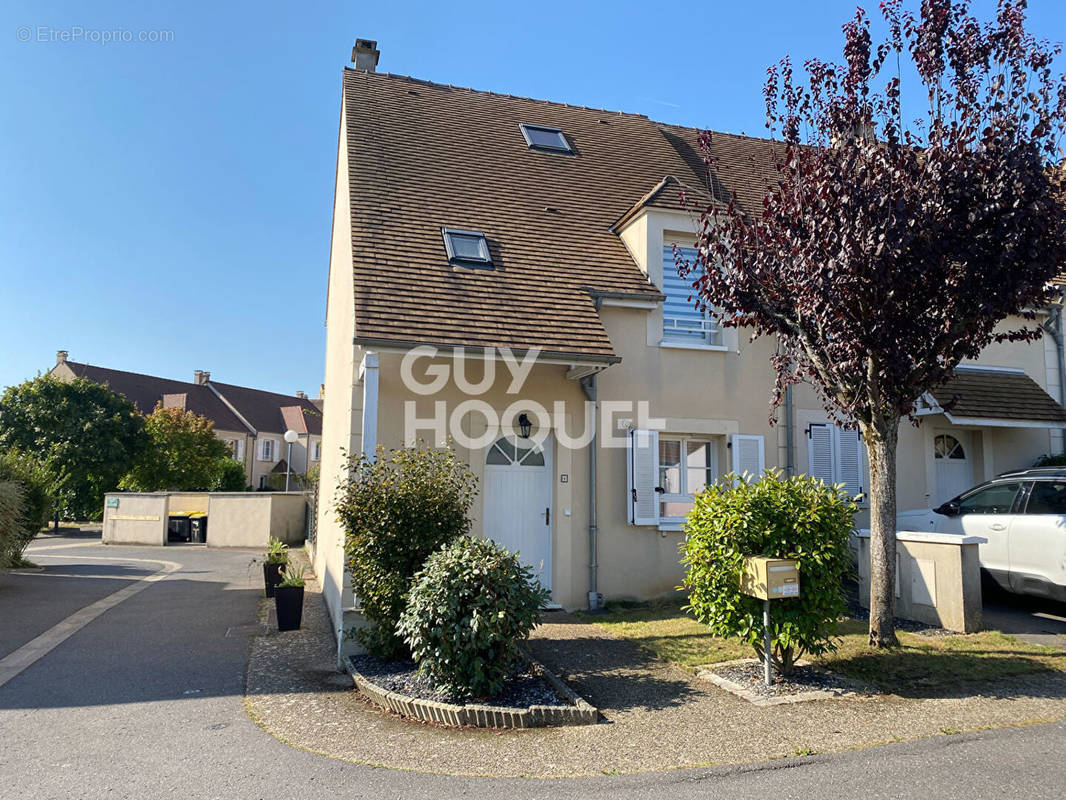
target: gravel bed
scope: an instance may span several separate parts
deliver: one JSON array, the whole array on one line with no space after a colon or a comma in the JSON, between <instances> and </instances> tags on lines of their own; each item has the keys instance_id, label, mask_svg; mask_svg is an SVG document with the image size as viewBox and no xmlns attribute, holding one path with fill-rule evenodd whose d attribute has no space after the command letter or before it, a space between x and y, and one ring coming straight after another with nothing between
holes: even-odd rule
<instances>
[{"instance_id":1,"label":"gravel bed","mask_svg":"<svg viewBox=\"0 0 1066 800\"><path fill-rule=\"evenodd\" d=\"M897 629L918 635L935 638L940 637L958 635L957 632L931 625L922 622L904 619L897 617L894 623ZM863 607L858 600L858 589L857 585L852 584L847 587L846 601L847 609L847 616L858 621L869 621L869 609Z\"/></svg>"},{"instance_id":2,"label":"gravel bed","mask_svg":"<svg viewBox=\"0 0 1066 800\"><path fill-rule=\"evenodd\" d=\"M765 686L763 663L748 663L712 668L713 673L741 686L746 690L763 697L776 697L816 691L836 691L845 692L853 690L854 685L841 677L822 669L811 666L796 666L792 674L786 677L774 673L771 686Z\"/></svg>"},{"instance_id":3,"label":"gravel bed","mask_svg":"<svg viewBox=\"0 0 1066 800\"><path fill-rule=\"evenodd\" d=\"M461 705L467 702L466 698L455 698L433 684L431 680L418 672L414 661L389 661L370 655L357 655L349 659L356 670L380 687L414 698ZM548 682L528 666L508 679L499 695L489 698L468 701L480 704L510 708L524 709L534 705L571 705L567 701L560 699Z\"/></svg>"}]
</instances>

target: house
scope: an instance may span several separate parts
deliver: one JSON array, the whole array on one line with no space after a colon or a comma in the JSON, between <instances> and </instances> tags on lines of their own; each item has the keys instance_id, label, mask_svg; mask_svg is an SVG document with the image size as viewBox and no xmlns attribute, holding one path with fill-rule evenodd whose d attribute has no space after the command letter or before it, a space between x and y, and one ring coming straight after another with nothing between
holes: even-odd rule
<instances>
[{"instance_id":1,"label":"house","mask_svg":"<svg viewBox=\"0 0 1066 800\"><path fill-rule=\"evenodd\" d=\"M248 485L254 488L265 488L271 475L286 472L287 445L283 437L287 430L294 430L299 437L292 447L292 473L303 474L320 462L322 449L321 432L323 399L311 400L302 391L292 396L212 381L210 372L195 370L193 383L70 361L66 349L57 352L57 363L48 373L62 381L80 377L108 386L131 401L142 414L150 414L159 403L168 408L175 407L206 417L214 423L216 435L228 445L234 459L244 463Z\"/></svg>"},{"instance_id":2,"label":"house","mask_svg":"<svg viewBox=\"0 0 1066 800\"><path fill-rule=\"evenodd\" d=\"M680 205L680 192L714 203L736 191L742 204L761 203L767 141L719 133L712 143L721 162L708 182L695 130L661 124L645 117L454 87L376 71L377 44L360 39L343 75L327 312L323 485L332 486L345 476L343 453L450 440L480 480L473 530L518 551L563 608L597 606L603 598L650 597L672 591L683 578L678 558L682 521L698 488L731 470L809 472L862 491L868 473L857 433L834 426L810 387L796 386L770 425L773 340L718 326L692 306L688 284L676 276L673 248L694 245L696 219ZM1061 330L1057 314L1041 313L1053 333L1037 344L995 344L923 404L924 425L902 427L899 451L899 508L928 507L989 476L1062 450ZM315 561L338 632L354 605L343 562L343 533L326 504L321 504Z\"/></svg>"}]
</instances>

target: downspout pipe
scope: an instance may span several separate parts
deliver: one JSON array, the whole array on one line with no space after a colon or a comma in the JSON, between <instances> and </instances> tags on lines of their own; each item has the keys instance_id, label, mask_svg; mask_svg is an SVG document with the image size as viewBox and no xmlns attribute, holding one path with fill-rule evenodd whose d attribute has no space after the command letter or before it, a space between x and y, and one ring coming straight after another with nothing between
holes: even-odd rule
<instances>
[{"instance_id":1,"label":"downspout pipe","mask_svg":"<svg viewBox=\"0 0 1066 800\"><path fill-rule=\"evenodd\" d=\"M1058 302L1051 307L1049 318L1041 327L1049 333L1054 341L1056 353L1056 360L1058 368L1059 380L1060 403L1066 406L1066 356L1064 352L1066 348L1066 342L1064 342L1063 315L1063 300L1061 296Z\"/></svg>"},{"instance_id":2,"label":"downspout pipe","mask_svg":"<svg viewBox=\"0 0 1066 800\"><path fill-rule=\"evenodd\" d=\"M581 380L581 385L588 401L591 405L588 423L593 429L588 446L588 497L589 519L588 527L589 573L588 607L591 612L602 609L602 596L598 591L597 537L598 533L597 516L597 456L598 442L596 437L597 419L597 376L595 373Z\"/></svg>"},{"instance_id":3,"label":"downspout pipe","mask_svg":"<svg viewBox=\"0 0 1066 800\"><path fill-rule=\"evenodd\" d=\"M795 468L794 449L795 445L794 438L795 432L794 427L793 400L792 385L786 385L784 398L785 414L786 456L786 477L791 477L795 475Z\"/></svg>"},{"instance_id":4,"label":"downspout pipe","mask_svg":"<svg viewBox=\"0 0 1066 800\"><path fill-rule=\"evenodd\" d=\"M596 435L598 422L597 404L598 392L597 372L582 379L581 384L588 402L591 404L591 412L588 416L588 422L592 430L588 447L588 497L589 519L588 527L589 573L588 607L591 612L601 610L603 605L602 596L598 591L598 559L597 490L597 457L598 443ZM593 301L595 309L599 313L602 303L602 298L596 297Z\"/></svg>"}]
</instances>

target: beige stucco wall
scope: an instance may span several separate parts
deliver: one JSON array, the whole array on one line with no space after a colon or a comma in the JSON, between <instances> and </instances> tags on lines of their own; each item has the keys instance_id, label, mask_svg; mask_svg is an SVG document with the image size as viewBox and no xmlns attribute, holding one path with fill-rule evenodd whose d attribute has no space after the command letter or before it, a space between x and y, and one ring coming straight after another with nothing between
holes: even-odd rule
<instances>
[{"instance_id":1,"label":"beige stucco wall","mask_svg":"<svg viewBox=\"0 0 1066 800\"><path fill-rule=\"evenodd\" d=\"M110 493L105 496L105 504L102 528L102 541L106 544L126 544L165 545L167 536L168 497L166 493L146 493L142 494L120 493ZM117 507L109 506L117 500Z\"/></svg>"},{"instance_id":2,"label":"beige stucco wall","mask_svg":"<svg viewBox=\"0 0 1066 800\"><path fill-rule=\"evenodd\" d=\"M327 334L324 382L326 403L323 412L323 438L316 541L313 551L313 563L336 632L341 631L344 610L352 606L351 595L346 589L343 549L343 532L332 511L334 491L346 473L346 453L356 453L360 444L357 421L361 404L355 399L361 397L355 370L362 352L354 346L354 287L347 149L349 145L344 135L344 106L342 101L326 313Z\"/></svg>"},{"instance_id":3,"label":"beige stucco wall","mask_svg":"<svg viewBox=\"0 0 1066 800\"><path fill-rule=\"evenodd\" d=\"M207 545L211 547L248 547L265 548L271 536L291 544L302 542L306 528L306 498L301 492L280 493L256 492L208 493L109 493L105 502L103 526L103 542L113 544L167 545L167 516L194 513L206 513L208 521ZM108 502L116 499L119 507L109 507Z\"/></svg>"},{"instance_id":4,"label":"beige stucco wall","mask_svg":"<svg viewBox=\"0 0 1066 800\"><path fill-rule=\"evenodd\" d=\"M302 493L294 492L286 493L212 493L209 499L207 544L212 547L266 547L270 536L291 544L303 541L305 528L305 513L306 501Z\"/></svg>"}]
</instances>

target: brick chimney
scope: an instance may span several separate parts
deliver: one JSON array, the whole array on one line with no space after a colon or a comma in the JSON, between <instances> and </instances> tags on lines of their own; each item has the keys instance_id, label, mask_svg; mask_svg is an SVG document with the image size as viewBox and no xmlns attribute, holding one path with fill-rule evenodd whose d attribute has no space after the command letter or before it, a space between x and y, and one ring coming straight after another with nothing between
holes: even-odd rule
<instances>
[{"instance_id":1,"label":"brick chimney","mask_svg":"<svg viewBox=\"0 0 1066 800\"><path fill-rule=\"evenodd\" d=\"M351 59L356 69L365 70L370 72L374 72L378 63L380 52L377 48L377 42L372 40L357 38L352 51L352 55Z\"/></svg>"},{"instance_id":2,"label":"brick chimney","mask_svg":"<svg viewBox=\"0 0 1066 800\"><path fill-rule=\"evenodd\" d=\"M211 372L200 370L194 370L194 383L198 385L205 385L210 379Z\"/></svg>"},{"instance_id":3,"label":"brick chimney","mask_svg":"<svg viewBox=\"0 0 1066 800\"><path fill-rule=\"evenodd\" d=\"M296 391L295 396L300 399L306 400L307 399L307 395L305 392L301 391Z\"/></svg>"},{"instance_id":4,"label":"brick chimney","mask_svg":"<svg viewBox=\"0 0 1066 800\"><path fill-rule=\"evenodd\" d=\"M56 355L56 359L57 365L65 363L68 359L69 353L67 350L58 350Z\"/></svg>"}]
</instances>

